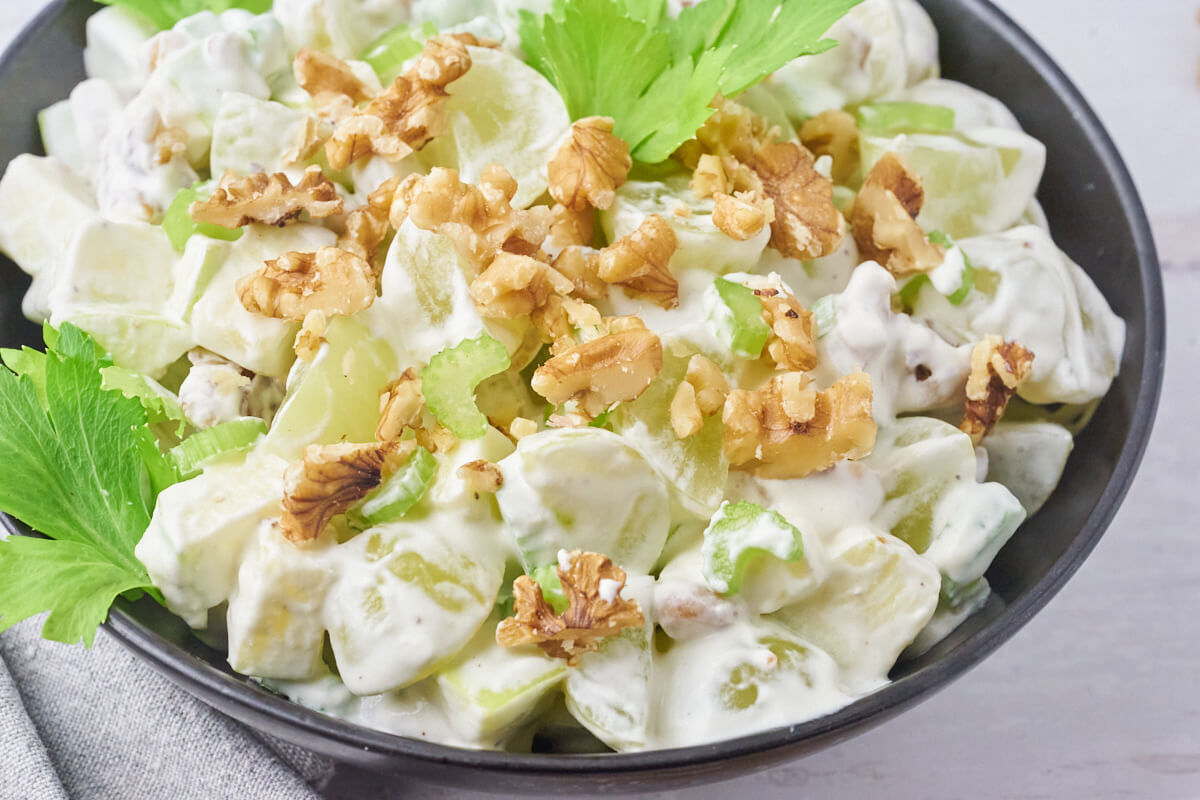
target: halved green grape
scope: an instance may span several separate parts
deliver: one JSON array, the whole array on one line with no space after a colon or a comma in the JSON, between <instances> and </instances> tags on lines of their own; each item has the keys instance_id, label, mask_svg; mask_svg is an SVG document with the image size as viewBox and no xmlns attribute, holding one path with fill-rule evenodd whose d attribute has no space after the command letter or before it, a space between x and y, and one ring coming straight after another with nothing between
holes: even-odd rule
<instances>
[{"instance_id":1,"label":"halved green grape","mask_svg":"<svg viewBox=\"0 0 1200 800\"><path fill-rule=\"evenodd\" d=\"M1074 444L1073 433L1061 425L1047 421L1020 422L1006 419L997 424L983 442L988 455L988 479L1003 485L1011 491L1031 516L1043 506L1059 483Z\"/></svg>"},{"instance_id":2,"label":"halved green grape","mask_svg":"<svg viewBox=\"0 0 1200 800\"><path fill-rule=\"evenodd\" d=\"M493 613L453 662L433 678L444 702L452 726L471 746L493 748L498 746L525 722L537 716L551 699L569 670L564 660L551 658L535 648L507 648L496 644L495 627L500 618Z\"/></svg>"},{"instance_id":3,"label":"halved green grape","mask_svg":"<svg viewBox=\"0 0 1200 800\"><path fill-rule=\"evenodd\" d=\"M475 402L474 391L481 382L508 369L510 365L510 356L503 344L484 332L474 339L464 340L454 347L442 351L431 358L429 364L421 373L422 389L428 409L457 437L463 439L479 439L488 432L488 421Z\"/></svg>"},{"instance_id":4,"label":"halved green grape","mask_svg":"<svg viewBox=\"0 0 1200 800\"><path fill-rule=\"evenodd\" d=\"M403 23L386 32L373 42L362 55L362 59L372 67L384 85L389 85L402 73L405 62L422 52L425 40L437 35L437 28L431 22L426 22L418 28Z\"/></svg>"},{"instance_id":5,"label":"halved green grape","mask_svg":"<svg viewBox=\"0 0 1200 800\"><path fill-rule=\"evenodd\" d=\"M757 359L771 334L770 328L764 319L762 303L751 288L724 278L718 278L713 282L712 291L714 296L706 303L709 321L713 326L719 339L728 346L734 354L742 358Z\"/></svg>"},{"instance_id":6,"label":"halved green grape","mask_svg":"<svg viewBox=\"0 0 1200 800\"><path fill-rule=\"evenodd\" d=\"M816 590L800 601L787 606L769 617L828 652L839 663L846 686L856 691L870 690L884 682L901 651L909 645L930 619L938 603L941 580L936 568L902 542L872 526L852 526L840 532L826 548L829 572Z\"/></svg>"},{"instance_id":7,"label":"halved green grape","mask_svg":"<svg viewBox=\"0 0 1200 800\"><path fill-rule=\"evenodd\" d=\"M438 469L437 459L426 449L419 446L404 464L358 505L347 512L347 521L354 529L365 530L376 525L397 521L403 518L422 498L432 483Z\"/></svg>"},{"instance_id":8,"label":"halved green grape","mask_svg":"<svg viewBox=\"0 0 1200 800\"><path fill-rule=\"evenodd\" d=\"M804 559L804 547L800 531L777 512L748 501L731 502L726 501L713 517L704 533L703 555L705 581L716 593L728 596L739 593L746 572L752 561L765 557L772 557L787 562L796 562Z\"/></svg>"},{"instance_id":9,"label":"halved green grape","mask_svg":"<svg viewBox=\"0 0 1200 800\"><path fill-rule=\"evenodd\" d=\"M207 465L217 460L252 447L267 431L267 424L259 418L247 417L225 422L210 428L196 432L170 451L169 457L184 480L200 474Z\"/></svg>"},{"instance_id":10,"label":"halved green grape","mask_svg":"<svg viewBox=\"0 0 1200 800\"><path fill-rule=\"evenodd\" d=\"M379 416L378 402L381 393L399 373L396 357L387 343L373 337L356 318L336 317L329 323L325 336L326 342L311 363L298 361L288 379L288 393L273 422L265 444L268 449L290 459L297 458L308 444L329 444L341 441L364 442L373 440Z\"/></svg>"},{"instance_id":11,"label":"halved green grape","mask_svg":"<svg viewBox=\"0 0 1200 800\"><path fill-rule=\"evenodd\" d=\"M954 130L956 113L953 109L945 106L896 101L898 102L881 102L859 106L856 115L860 129L878 134L893 135L898 133L924 131L924 132Z\"/></svg>"},{"instance_id":12,"label":"halved green grape","mask_svg":"<svg viewBox=\"0 0 1200 800\"><path fill-rule=\"evenodd\" d=\"M515 452L499 463L505 480L495 499L527 572L541 565L556 563L560 550L600 552L631 573L648 573L660 555L670 529L670 505L666 486L661 476L634 447L615 434L602 429L585 427L570 429L552 429L521 439Z\"/></svg>"},{"instance_id":13,"label":"halved green grape","mask_svg":"<svg viewBox=\"0 0 1200 800\"><path fill-rule=\"evenodd\" d=\"M203 189L204 183L192 187L179 190L166 210L161 224L173 247L179 252L183 252L188 240L194 235L198 234L225 241L235 241L240 239L244 232L243 228L232 229L193 220L190 213L192 203L203 199L208 194Z\"/></svg>"}]
</instances>

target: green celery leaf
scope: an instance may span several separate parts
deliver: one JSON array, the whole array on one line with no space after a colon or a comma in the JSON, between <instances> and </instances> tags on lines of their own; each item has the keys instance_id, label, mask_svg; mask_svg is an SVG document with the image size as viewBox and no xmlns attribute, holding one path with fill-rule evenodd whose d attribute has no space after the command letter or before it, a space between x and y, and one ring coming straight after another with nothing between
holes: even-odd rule
<instances>
[{"instance_id":1,"label":"green celery leaf","mask_svg":"<svg viewBox=\"0 0 1200 800\"><path fill-rule=\"evenodd\" d=\"M107 391L118 391L126 397L138 400L146 411L150 425L165 422L173 423L176 436L182 436L189 423L177 397L154 380L140 373L125 368L113 366L101 369L102 387Z\"/></svg>"},{"instance_id":2,"label":"green celery leaf","mask_svg":"<svg viewBox=\"0 0 1200 800\"><path fill-rule=\"evenodd\" d=\"M115 598L123 593L149 587L146 575L133 573L115 564L106 556L87 544L17 536L0 543L0 633L23 620L48 610L50 614L43 624L42 635L44 639L71 644L83 641L88 648L92 645L97 627L104 621Z\"/></svg>"}]
</instances>

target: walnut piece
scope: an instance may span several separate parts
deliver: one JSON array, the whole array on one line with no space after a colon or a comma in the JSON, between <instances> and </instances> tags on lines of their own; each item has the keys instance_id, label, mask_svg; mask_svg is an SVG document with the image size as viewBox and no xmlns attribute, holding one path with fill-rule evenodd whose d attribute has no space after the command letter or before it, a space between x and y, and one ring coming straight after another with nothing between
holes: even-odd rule
<instances>
[{"instance_id":1,"label":"walnut piece","mask_svg":"<svg viewBox=\"0 0 1200 800\"><path fill-rule=\"evenodd\" d=\"M715 111L697 132L696 139L684 144L678 154L685 165L692 169L696 168L702 154L712 154L724 159L731 158L744 164L749 163L760 150L778 139L781 133L779 129L771 126L768 121L748 108L718 95L711 104Z\"/></svg>"},{"instance_id":2,"label":"walnut piece","mask_svg":"<svg viewBox=\"0 0 1200 800\"><path fill-rule=\"evenodd\" d=\"M557 203L551 210L551 220L548 233L543 247L547 253L556 256L568 247L590 245L594 238L595 215L590 207L583 211L576 211Z\"/></svg>"},{"instance_id":3,"label":"walnut piece","mask_svg":"<svg viewBox=\"0 0 1200 800\"><path fill-rule=\"evenodd\" d=\"M334 169L344 169L362 157L373 154L395 162L424 147L431 139L444 133L446 128L444 103L448 95L446 86L466 74L472 64L466 45L456 36L436 36L427 41L423 52L413 67L395 80L393 84L364 107L338 123L326 148L327 159Z\"/></svg>"},{"instance_id":4,"label":"walnut piece","mask_svg":"<svg viewBox=\"0 0 1200 800\"><path fill-rule=\"evenodd\" d=\"M759 150L749 164L761 181L764 193L773 201L775 214L770 245L786 257L802 260L809 260L829 255L837 251L845 235L845 220L833 203L833 182L816 171L814 157L802 146L792 141L767 145Z\"/></svg>"},{"instance_id":5,"label":"walnut piece","mask_svg":"<svg viewBox=\"0 0 1200 800\"><path fill-rule=\"evenodd\" d=\"M484 270L500 251L531 256L539 254L554 215L550 208L538 206L525 210L514 210L510 204L518 185L503 167L492 165L484 170L478 186L464 183L456 171L435 167L428 176L413 175L404 180L395 192L390 213L391 224L398 229L407 219L423 230L442 233L453 239L462 256L474 264L478 273Z\"/></svg>"},{"instance_id":6,"label":"walnut piece","mask_svg":"<svg viewBox=\"0 0 1200 800\"><path fill-rule=\"evenodd\" d=\"M328 320L326 314L320 310L313 310L308 312L304 318L301 330L297 334L293 348L298 358L306 362L311 362L316 358L321 346L325 341L325 336Z\"/></svg>"},{"instance_id":7,"label":"walnut piece","mask_svg":"<svg viewBox=\"0 0 1200 800\"><path fill-rule=\"evenodd\" d=\"M189 212L193 220L234 230L254 222L281 227L297 219L306 211L311 218L325 218L342 212L344 204L332 182L324 176L320 167L314 165L307 168L301 181L293 186L287 175L280 173L269 175L263 172L241 178L231 171L222 177L217 188L207 200L192 203Z\"/></svg>"},{"instance_id":8,"label":"walnut piece","mask_svg":"<svg viewBox=\"0 0 1200 800\"><path fill-rule=\"evenodd\" d=\"M597 253L582 246L575 245L564 248L553 263L553 268L573 283L573 295L589 301L608 296L607 284L599 278Z\"/></svg>"},{"instance_id":9,"label":"walnut piece","mask_svg":"<svg viewBox=\"0 0 1200 800\"><path fill-rule=\"evenodd\" d=\"M1011 398L1031 375L1034 358L1033 353L1015 342L1006 342L1001 337L993 335L982 339L972 351L971 368L966 387L966 402L964 419L960 427L977 445L987 435L1003 415Z\"/></svg>"},{"instance_id":10,"label":"walnut piece","mask_svg":"<svg viewBox=\"0 0 1200 800\"><path fill-rule=\"evenodd\" d=\"M817 392L803 373L784 373L775 376L764 386L756 391L736 390L729 393L724 409L724 452L732 467L753 472L757 477L772 479L802 478L832 466L840 460L862 458L869 453L875 443L876 425L871 413L872 393L870 377L864 373L845 375L824 392Z\"/></svg>"},{"instance_id":11,"label":"walnut piece","mask_svg":"<svg viewBox=\"0 0 1200 800\"><path fill-rule=\"evenodd\" d=\"M677 389L670 407L670 418L672 426L679 439L686 439L702 430L705 419L722 410L730 390L727 380L716 364L698 353L690 358L684 380Z\"/></svg>"},{"instance_id":12,"label":"walnut piece","mask_svg":"<svg viewBox=\"0 0 1200 800\"><path fill-rule=\"evenodd\" d=\"M518 442L522 439L535 434L539 432L539 427L536 421L522 417L516 417L510 423L508 427L508 434L513 440Z\"/></svg>"},{"instance_id":13,"label":"walnut piece","mask_svg":"<svg viewBox=\"0 0 1200 800\"><path fill-rule=\"evenodd\" d=\"M788 293L770 289L755 291L763 307L763 318L772 330L765 349L771 359L780 367L786 370L803 372L816 368L818 360L816 344L817 334L814 315L802 306L796 298Z\"/></svg>"},{"instance_id":14,"label":"walnut piece","mask_svg":"<svg viewBox=\"0 0 1200 800\"><path fill-rule=\"evenodd\" d=\"M313 540L321 535L333 517L343 513L363 498L408 459L415 450L413 442L386 442L370 444L354 444L312 445L306 448L302 460L289 466L284 476L283 510L279 523L281 531L288 540L297 544Z\"/></svg>"},{"instance_id":15,"label":"walnut piece","mask_svg":"<svg viewBox=\"0 0 1200 800\"><path fill-rule=\"evenodd\" d=\"M346 62L326 53L308 48L300 48L293 63L293 73L298 85L312 97L314 107L322 117L336 121L349 116L358 104L371 99L372 93Z\"/></svg>"},{"instance_id":16,"label":"walnut piece","mask_svg":"<svg viewBox=\"0 0 1200 800\"><path fill-rule=\"evenodd\" d=\"M537 328L544 333L548 342L570 333L561 301L563 297L573 291L574 283L548 265L531 257L502 252L497 255L489 267L471 282L470 292L477 308L483 318L508 320L530 317Z\"/></svg>"},{"instance_id":17,"label":"walnut piece","mask_svg":"<svg viewBox=\"0 0 1200 800\"><path fill-rule=\"evenodd\" d=\"M663 362L663 348L658 336L644 328L631 327L568 348L551 358L535 371L530 387L552 404L558 406L572 400L578 401L581 412L593 418L608 410L614 403L635 400L650 385L661 370Z\"/></svg>"},{"instance_id":18,"label":"walnut piece","mask_svg":"<svg viewBox=\"0 0 1200 800\"><path fill-rule=\"evenodd\" d=\"M496 640L503 648L535 643L551 657L565 659L570 666L575 666L582 654L598 649L600 639L618 634L624 629L645 626L646 620L636 601L620 598L620 592L625 584L627 574L604 555L577 552L559 554L558 574L569 605L562 615L557 614L545 599L539 586L527 576L521 576L513 584L514 616L501 621L496 630Z\"/></svg>"},{"instance_id":19,"label":"walnut piece","mask_svg":"<svg viewBox=\"0 0 1200 800\"><path fill-rule=\"evenodd\" d=\"M715 227L737 241L746 241L758 235L765 226L775 221L775 210L773 201L763 196L758 196L750 192L738 192L733 195L722 192L714 195L714 208L712 220Z\"/></svg>"},{"instance_id":20,"label":"walnut piece","mask_svg":"<svg viewBox=\"0 0 1200 800\"><path fill-rule=\"evenodd\" d=\"M883 266L896 277L904 277L934 269L942 263L945 254L940 246L929 241L916 221L925 201L921 177L910 170L895 153L886 153L870 170L856 198L849 218L861 260L872 260Z\"/></svg>"},{"instance_id":21,"label":"walnut piece","mask_svg":"<svg viewBox=\"0 0 1200 800\"><path fill-rule=\"evenodd\" d=\"M257 271L238 280L237 291L241 304L248 311L275 318L302 321L311 311L320 311L328 315L352 315L371 306L376 296L376 282L370 265L357 255L334 247L324 247L314 253L291 252L267 262Z\"/></svg>"},{"instance_id":22,"label":"walnut piece","mask_svg":"<svg viewBox=\"0 0 1200 800\"><path fill-rule=\"evenodd\" d=\"M636 230L600 251L597 264L599 278L607 283L623 286L634 294L645 298L664 308L675 308L678 304L678 282L670 272L669 265L672 257L678 248L678 241L674 231L663 217L651 214Z\"/></svg>"},{"instance_id":23,"label":"walnut piece","mask_svg":"<svg viewBox=\"0 0 1200 800\"><path fill-rule=\"evenodd\" d=\"M567 139L548 164L549 192L557 202L575 211L584 211L591 207L602 210L610 208L615 200L615 191L624 184L632 167L629 144L613 134L614 120L606 117L588 117L574 122Z\"/></svg>"},{"instance_id":24,"label":"walnut piece","mask_svg":"<svg viewBox=\"0 0 1200 800\"><path fill-rule=\"evenodd\" d=\"M488 494L497 492L504 484L504 475L497 464L484 460L475 460L462 465L456 470L456 475L466 483L471 491L476 494Z\"/></svg>"},{"instance_id":25,"label":"walnut piece","mask_svg":"<svg viewBox=\"0 0 1200 800\"><path fill-rule=\"evenodd\" d=\"M799 133L802 144L816 156L831 156L833 163L831 175L835 184L846 185L854 179L858 172L861 160L858 128L855 116L841 109L829 109L806 121L800 129Z\"/></svg>"},{"instance_id":26,"label":"walnut piece","mask_svg":"<svg viewBox=\"0 0 1200 800\"><path fill-rule=\"evenodd\" d=\"M387 387L380 397L380 420L376 429L376 439L380 441L399 441L406 428L416 428L420 426L425 408L421 380L416 370L410 367L396 380Z\"/></svg>"},{"instance_id":27,"label":"walnut piece","mask_svg":"<svg viewBox=\"0 0 1200 800\"><path fill-rule=\"evenodd\" d=\"M393 177L386 181L369 194L367 203L349 214L346 220L346 231L339 237L338 247L354 254L371 264L377 278L382 269L378 251L390 232L390 208L400 181L399 177Z\"/></svg>"}]
</instances>

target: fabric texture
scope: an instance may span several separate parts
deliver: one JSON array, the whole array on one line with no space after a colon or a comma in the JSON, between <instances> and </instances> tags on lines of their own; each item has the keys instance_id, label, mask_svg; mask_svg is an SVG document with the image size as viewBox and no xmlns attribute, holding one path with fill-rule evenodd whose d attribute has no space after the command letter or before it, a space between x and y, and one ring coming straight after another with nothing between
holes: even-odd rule
<instances>
[{"instance_id":1,"label":"fabric texture","mask_svg":"<svg viewBox=\"0 0 1200 800\"><path fill-rule=\"evenodd\" d=\"M266 800L318 800L336 770L334 763L293 746L253 732L186 694L132 655L102 629L91 652L40 639L40 618L20 624L0 637L0 800L126 800L133 797L173 800L261 799Z\"/></svg>"}]
</instances>

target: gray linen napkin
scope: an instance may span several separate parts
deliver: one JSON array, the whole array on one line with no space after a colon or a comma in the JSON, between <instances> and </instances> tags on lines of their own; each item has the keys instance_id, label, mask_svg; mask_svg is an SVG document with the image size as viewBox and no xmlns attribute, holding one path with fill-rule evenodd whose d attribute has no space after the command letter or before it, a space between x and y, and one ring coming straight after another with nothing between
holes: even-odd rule
<instances>
[{"instance_id":1,"label":"gray linen napkin","mask_svg":"<svg viewBox=\"0 0 1200 800\"><path fill-rule=\"evenodd\" d=\"M127 652L102 630L91 651L44 641L39 637L41 619L24 622L0 637L0 800L126 800L132 797L171 800L316 800L335 770L333 763L281 742L250 731L189 696Z\"/></svg>"}]
</instances>

